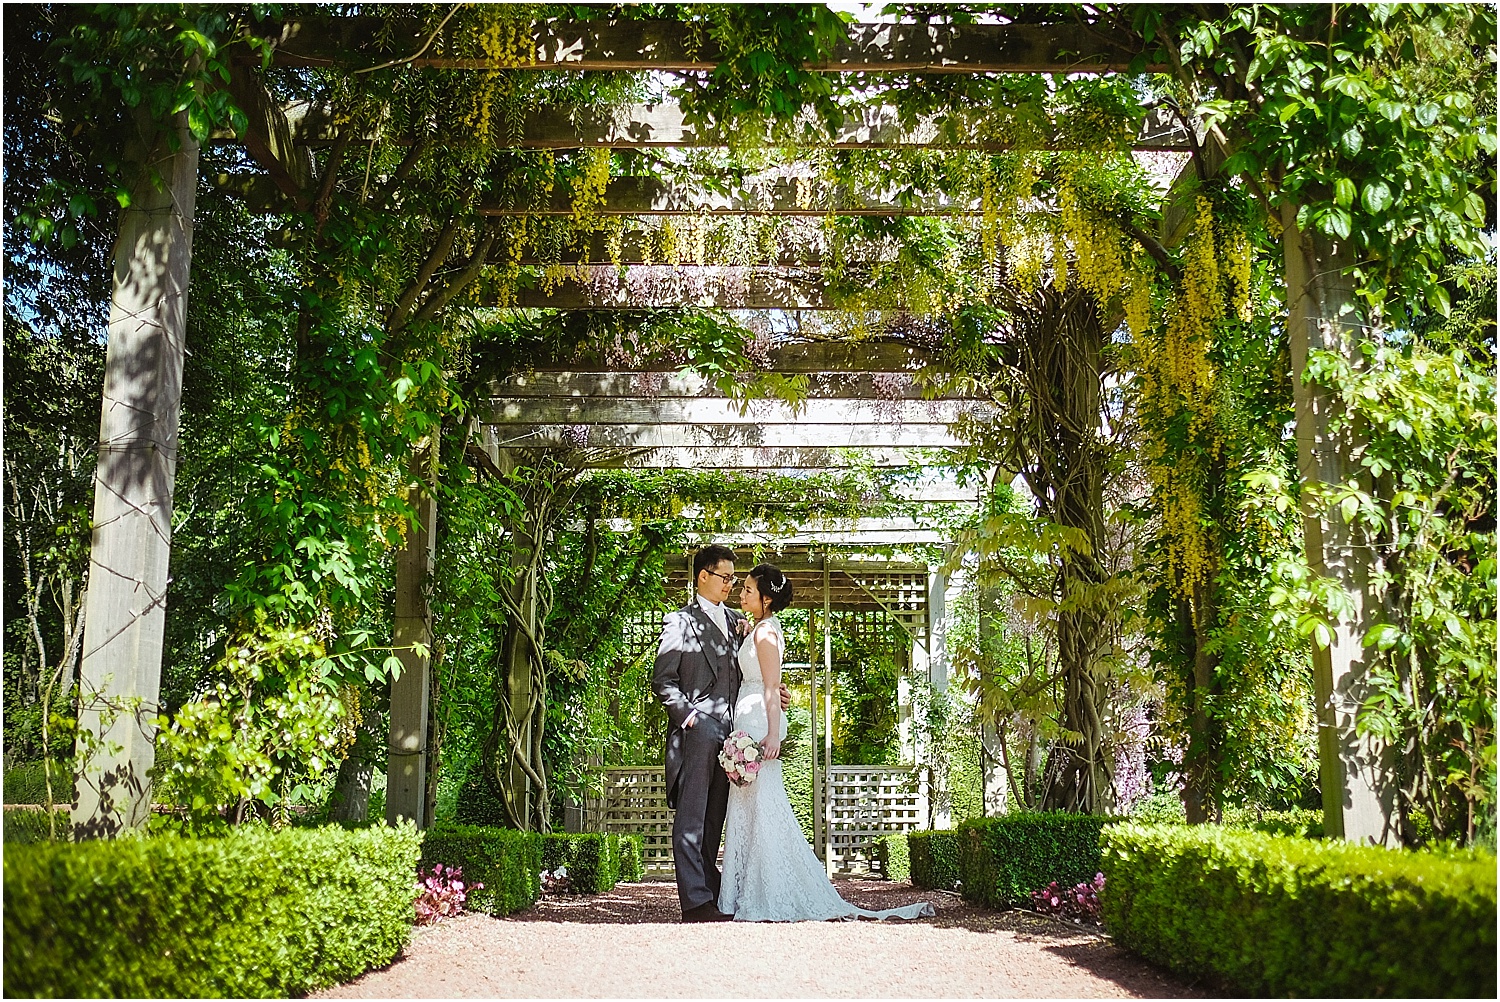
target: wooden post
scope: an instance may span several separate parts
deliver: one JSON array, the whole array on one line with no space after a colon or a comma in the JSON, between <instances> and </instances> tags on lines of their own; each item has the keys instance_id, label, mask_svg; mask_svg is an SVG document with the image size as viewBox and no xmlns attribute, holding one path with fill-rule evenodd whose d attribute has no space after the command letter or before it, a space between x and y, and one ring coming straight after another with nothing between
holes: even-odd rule
<instances>
[{"instance_id":1,"label":"wooden post","mask_svg":"<svg viewBox=\"0 0 1500 1002\"><path fill-rule=\"evenodd\" d=\"M820 765L819 676L814 656L816 633L815 629L817 609L808 607L808 650L810 729L811 774L810 789L814 847L819 857L826 856L827 845L822 822L821 792L824 773L820 771Z\"/></svg>"},{"instance_id":2,"label":"wooden post","mask_svg":"<svg viewBox=\"0 0 1500 1002\"><path fill-rule=\"evenodd\" d=\"M829 571L826 553L823 558L823 670L824 674L823 697L823 708L824 780L822 786L822 806L825 853L825 866L829 877L833 875L834 855L831 849L832 823L832 799L831 795L832 765L832 688L831 665L831 604Z\"/></svg>"},{"instance_id":3,"label":"wooden post","mask_svg":"<svg viewBox=\"0 0 1500 1002\"><path fill-rule=\"evenodd\" d=\"M437 504L432 480L436 459L436 439L427 448L419 450L414 461L416 475L407 489L417 513L417 522L397 557L395 608L392 645L402 664L402 673L391 683L386 810L386 820L393 824L402 819L413 820L420 829L429 823L426 810L426 786L430 687L430 657L412 649L418 644L430 651L432 640L432 621L426 591L434 566Z\"/></svg>"},{"instance_id":4,"label":"wooden post","mask_svg":"<svg viewBox=\"0 0 1500 1002\"><path fill-rule=\"evenodd\" d=\"M984 719L978 729L982 791L982 812L985 817L997 816L1006 812L1008 785L1003 756L999 747L1000 735L992 720ZM995 610L998 592L997 588L981 586L978 626L981 651L987 647L986 641L995 633ZM984 676L983 681L989 681L990 671L985 661L981 660L981 671Z\"/></svg>"},{"instance_id":5,"label":"wooden post","mask_svg":"<svg viewBox=\"0 0 1500 1002\"><path fill-rule=\"evenodd\" d=\"M144 823L150 813L150 770L154 762L179 415L199 147L179 113L170 133L163 131L142 161L145 175L133 185L131 205L122 211L116 245L95 490L76 750L79 796L72 815L75 838L109 837Z\"/></svg>"},{"instance_id":6,"label":"wooden post","mask_svg":"<svg viewBox=\"0 0 1500 1002\"><path fill-rule=\"evenodd\" d=\"M1346 595L1351 613L1333 624L1332 645L1312 652L1319 735L1319 759L1326 831L1329 836L1389 845L1397 842L1394 801L1396 784L1378 742L1355 732L1356 715L1368 691L1368 669L1361 640L1370 625L1369 588L1372 551L1338 512L1312 500L1304 488L1301 505L1306 559L1315 573L1335 579ZM1346 271L1354 262L1346 246L1315 233L1302 233L1296 223L1297 206L1289 201L1282 206L1284 255L1299 471L1302 485L1339 485L1355 478L1368 491L1368 478L1353 456L1360 444L1355 431L1331 432L1330 421L1343 407L1335 391L1306 383L1304 377L1310 352L1327 349L1357 361L1362 330L1355 322L1353 281Z\"/></svg>"}]
</instances>

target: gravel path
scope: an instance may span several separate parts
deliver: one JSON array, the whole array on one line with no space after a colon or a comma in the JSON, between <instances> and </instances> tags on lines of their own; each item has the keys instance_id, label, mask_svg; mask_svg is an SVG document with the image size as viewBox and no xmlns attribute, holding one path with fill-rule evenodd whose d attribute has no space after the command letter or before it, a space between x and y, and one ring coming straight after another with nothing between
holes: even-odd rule
<instances>
[{"instance_id":1,"label":"gravel path","mask_svg":"<svg viewBox=\"0 0 1500 1002\"><path fill-rule=\"evenodd\" d=\"M680 924L674 885L660 881L619 885L613 893L577 898L548 898L526 912L500 919L471 914L416 930L409 949L390 966L314 996L323 998L558 997L580 998L705 997L713 998L860 997L1203 997L1200 993L1110 944L1104 937L1043 917L1017 911L999 912L967 906L958 896L885 881L838 880L841 894L864 908L883 909L924 899L933 902L938 916L914 922L744 923Z\"/></svg>"}]
</instances>

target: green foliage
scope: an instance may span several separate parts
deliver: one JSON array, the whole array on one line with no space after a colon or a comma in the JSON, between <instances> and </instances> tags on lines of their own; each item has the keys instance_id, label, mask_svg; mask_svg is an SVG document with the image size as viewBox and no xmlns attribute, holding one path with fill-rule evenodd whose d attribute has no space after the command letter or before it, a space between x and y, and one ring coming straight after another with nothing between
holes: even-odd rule
<instances>
[{"instance_id":1,"label":"green foliage","mask_svg":"<svg viewBox=\"0 0 1500 1002\"><path fill-rule=\"evenodd\" d=\"M157 838L9 847L4 854L4 946L7 995L54 997L225 997L292 996L337 984L391 961L408 940L412 923L419 834L410 827L396 829L244 830L222 839Z\"/></svg>"},{"instance_id":2,"label":"green foliage","mask_svg":"<svg viewBox=\"0 0 1500 1002\"><path fill-rule=\"evenodd\" d=\"M704 82L686 75L680 96L688 121L698 123L733 123L746 131L752 144L762 140L765 127L771 123L788 124L809 106L832 128L841 122L840 108L834 99L832 75L807 69L804 64L826 61L845 32L839 17L823 5L762 4L758 5L700 5L694 9L700 19L687 22L697 45L705 39L717 44L723 54L714 70Z\"/></svg>"},{"instance_id":3,"label":"green foliage","mask_svg":"<svg viewBox=\"0 0 1500 1002\"><path fill-rule=\"evenodd\" d=\"M352 729L340 726L347 716L327 676L333 665L315 638L305 631L264 628L232 644L217 667L220 677L209 694L181 707L157 733L162 757L156 795L159 800L187 808L181 823L196 831L213 831L223 826L222 810L252 800L269 807L319 800L306 781L337 767L338 756L353 742ZM165 815L168 824L179 824L175 815Z\"/></svg>"},{"instance_id":4,"label":"green foliage","mask_svg":"<svg viewBox=\"0 0 1500 1002\"><path fill-rule=\"evenodd\" d=\"M437 863L461 868L466 884L482 883L485 887L468 892L466 906L469 910L500 916L530 908L540 896L539 876L542 865L542 835L487 825L439 824L422 834L421 866L428 867Z\"/></svg>"},{"instance_id":5,"label":"green foliage","mask_svg":"<svg viewBox=\"0 0 1500 1002\"><path fill-rule=\"evenodd\" d=\"M879 872L885 879L895 881L911 880L913 875L908 838L908 834L888 834L877 837L873 854L873 860Z\"/></svg>"},{"instance_id":6,"label":"green foliage","mask_svg":"<svg viewBox=\"0 0 1500 1002\"><path fill-rule=\"evenodd\" d=\"M171 123L179 114L195 141L204 142L215 128L227 127L242 135L248 122L225 88L234 58L269 53L265 40L246 31L249 11L245 5L89 4L52 10L50 57L56 75L49 98L52 113L88 145L80 152L93 168L80 177L62 169L44 186L19 218L36 243L56 238L69 247L79 239L80 226L100 213L100 203L111 201L127 207L140 179L160 181L149 153L163 137L171 150L179 144ZM94 188L86 180L102 165L106 184Z\"/></svg>"},{"instance_id":7,"label":"green foliage","mask_svg":"<svg viewBox=\"0 0 1500 1002\"><path fill-rule=\"evenodd\" d=\"M1286 997L1493 997L1496 990L1496 872L1494 856L1471 853L1442 855L1220 830L1207 826L1182 827L1123 824L1102 831L1102 868L1108 882L1102 896L1105 925L1118 943L1186 976L1206 978L1238 993Z\"/></svg>"},{"instance_id":8,"label":"green foliage","mask_svg":"<svg viewBox=\"0 0 1500 1002\"><path fill-rule=\"evenodd\" d=\"M619 879L619 836L596 833L568 834L554 833L543 836L542 848L542 868L551 871L561 867L566 867L571 887L575 892L589 894L600 893L613 889Z\"/></svg>"},{"instance_id":9,"label":"green foliage","mask_svg":"<svg viewBox=\"0 0 1500 1002\"><path fill-rule=\"evenodd\" d=\"M915 886L946 890L953 890L966 883L962 866L962 844L965 837L962 825L957 831L918 831L909 833L907 837L911 881Z\"/></svg>"},{"instance_id":10,"label":"green foliage","mask_svg":"<svg viewBox=\"0 0 1500 1002\"><path fill-rule=\"evenodd\" d=\"M1464 350L1439 355L1419 344L1363 343L1358 367L1331 353L1315 353L1308 365L1308 377L1335 389L1345 408L1333 421L1334 431L1357 426L1366 443L1358 456L1366 477L1320 489L1322 498L1360 531L1376 553L1370 600L1381 604L1375 623L1363 639L1373 665L1371 694L1359 711L1358 728L1403 751L1398 757L1403 814L1421 810L1440 837L1470 840L1494 812L1495 766L1495 481L1493 370L1479 369ZM1326 645L1330 618L1347 610L1329 605L1329 589L1302 564L1284 564L1270 598L1280 617ZM1293 503L1280 479L1265 477L1260 482L1270 503L1289 508Z\"/></svg>"},{"instance_id":11,"label":"green foliage","mask_svg":"<svg viewBox=\"0 0 1500 1002\"><path fill-rule=\"evenodd\" d=\"M1209 13L1199 8L1152 6L1118 7L1116 27L1140 31L1148 56L1173 64L1180 82L1195 88L1198 114L1228 138L1230 158L1223 170L1296 205L1298 226L1350 244L1359 291L1374 311L1410 315L1449 311L1448 294L1441 281L1450 254L1483 257L1487 196L1494 198L1495 11L1483 5L1358 5L1342 8L1236 4Z\"/></svg>"},{"instance_id":12,"label":"green foliage","mask_svg":"<svg viewBox=\"0 0 1500 1002\"><path fill-rule=\"evenodd\" d=\"M3 841L7 844L31 844L41 842L67 842L71 840L71 820L68 807L54 809L50 821L46 810L4 810L3 831Z\"/></svg>"},{"instance_id":13,"label":"green foliage","mask_svg":"<svg viewBox=\"0 0 1500 1002\"><path fill-rule=\"evenodd\" d=\"M619 867L619 880L623 882L639 882L645 878L644 846L644 837L634 834L611 834L609 838L618 839Z\"/></svg>"},{"instance_id":14,"label":"green foliage","mask_svg":"<svg viewBox=\"0 0 1500 1002\"><path fill-rule=\"evenodd\" d=\"M4 771L3 794L5 804L43 804L47 802L47 770L51 767L55 798L60 793L65 793L61 788L63 770L55 763L45 761L19 764ZM67 769L66 774L71 783L71 771ZM58 799L70 799L64 795Z\"/></svg>"},{"instance_id":15,"label":"green foliage","mask_svg":"<svg viewBox=\"0 0 1500 1002\"><path fill-rule=\"evenodd\" d=\"M481 770L476 768L470 770L458 796L455 819L460 825L473 826L508 827L508 818L503 804L490 788Z\"/></svg>"},{"instance_id":16,"label":"green foliage","mask_svg":"<svg viewBox=\"0 0 1500 1002\"><path fill-rule=\"evenodd\" d=\"M990 818L971 820L958 827L959 874L965 899L991 907L1024 906L1030 903L1030 893L1055 881L1066 887L1092 880L1099 869L1099 831L1113 820L1106 817L1065 812L1028 813L1016 812Z\"/></svg>"}]
</instances>

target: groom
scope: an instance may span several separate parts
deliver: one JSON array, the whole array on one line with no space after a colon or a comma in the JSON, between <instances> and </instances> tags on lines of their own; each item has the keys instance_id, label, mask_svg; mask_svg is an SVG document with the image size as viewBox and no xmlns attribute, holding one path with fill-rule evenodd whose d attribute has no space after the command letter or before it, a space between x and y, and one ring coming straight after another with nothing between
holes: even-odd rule
<instances>
[{"instance_id":1,"label":"groom","mask_svg":"<svg viewBox=\"0 0 1500 1002\"><path fill-rule=\"evenodd\" d=\"M721 921L733 918L716 907L721 882L717 859L727 811L729 781L718 762L718 753L731 730L740 677L736 651L749 622L723 605L737 582L732 549L716 544L700 547L691 562L696 596L686 607L666 615L651 686L670 717L664 758L668 806L674 809L673 854L680 902L684 922ZM789 693L783 685L781 695L783 710L789 702Z\"/></svg>"}]
</instances>

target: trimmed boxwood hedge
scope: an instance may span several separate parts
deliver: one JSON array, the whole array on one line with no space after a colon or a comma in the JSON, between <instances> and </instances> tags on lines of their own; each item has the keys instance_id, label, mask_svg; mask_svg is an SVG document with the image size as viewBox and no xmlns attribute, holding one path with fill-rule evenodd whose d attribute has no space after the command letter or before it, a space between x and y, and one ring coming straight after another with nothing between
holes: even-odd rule
<instances>
[{"instance_id":1,"label":"trimmed boxwood hedge","mask_svg":"<svg viewBox=\"0 0 1500 1002\"><path fill-rule=\"evenodd\" d=\"M1101 837L1106 887L1101 900L1106 926L1118 942L1159 964L1248 994L1299 997L1496 997L1496 861L1484 853L1443 855L1214 828L1125 824L1105 829Z\"/></svg>"},{"instance_id":2,"label":"trimmed boxwood hedge","mask_svg":"<svg viewBox=\"0 0 1500 1002\"><path fill-rule=\"evenodd\" d=\"M468 910L497 915L506 915L531 907L540 897L540 871L542 867L542 835L493 826L442 824L425 831L422 842L421 866L426 868L436 863L460 867L466 884L482 883L485 887L468 892L465 906Z\"/></svg>"},{"instance_id":3,"label":"trimmed boxwood hedge","mask_svg":"<svg viewBox=\"0 0 1500 1002\"><path fill-rule=\"evenodd\" d=\"M951 830L910 832L908 836L908 848L912 883L916 886L941 890L954 890L960 882L959 859L959 832Z\"/></svg>"},{"instance_id":4,"label":"trimmed boxwood hedge","mask_svg":"<svg viewBox=\"0 0 1500 1002\"><path fill-rule=\"evenodd\" d=\"M618 840L619 854L619 880L627 882L637 882L643 880L645 875L644 852L644 837L637 834L618 834L607 837Z\"/></svg>"},{"instance_id":5,"label":"trimmed boxwood hedge","mask_svg":"<svg viewBox=\"0 0 1500 1002\"><path fill-rule=\"evenodd\" d=\"M1018 812L967 821L959 826L958 876L964 898L991 907L1029 906L1031 892L1055 881L1067 887L1093 878L1100 869L1099 831L1117 818L1062 812ZM913 851L914 872L917 862Z\"/></svg>"},{"instance_id":6,"label":"trimmed boxwood hedge","mask_svg":"<svg viewBox=\"0 0 1500 1002\"><path fill-rule=\"evenodd\" d=\"M874 845L873 858L879 873L886 879L896 881L909 881L912 875L909 852L908 835L904 833L895 833L878 837Z\"/></svg>"},{"instance_id":7,"label":"trimmed boxwood hedge","mask_svg":"<svg viewBox=\"0 0 1500 1002\"><path fill-rule=\"evenodd\" d=\"M408 940L414 918L414 874L420 837L412 826L347 831L340 828L272 832L258 828L210 840L171 836L7 847L4 854L4 991L7 996L74 997L285 997L340 983L392 960Z\"/></svg>"}]
</instances>

